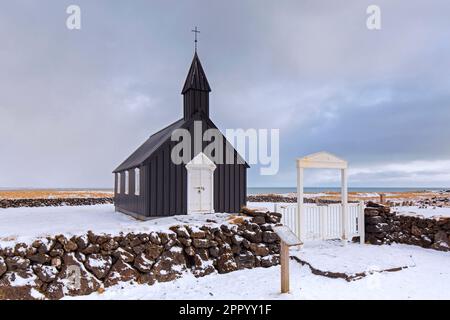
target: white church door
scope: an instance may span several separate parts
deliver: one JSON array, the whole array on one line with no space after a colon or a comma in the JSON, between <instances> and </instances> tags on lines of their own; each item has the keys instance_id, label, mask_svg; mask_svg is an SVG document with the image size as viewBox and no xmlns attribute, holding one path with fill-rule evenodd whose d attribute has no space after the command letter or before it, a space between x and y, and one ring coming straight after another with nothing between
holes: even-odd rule
<instances>
[{"instance_id":1,"label":"white church door","mask_svg":"<svg viewBox=\"0 0 450 320\"><path fill-rule=\"evenodd\" d=\"M186 165L187 173L187 190L188 214L197 213L214 213L214 192L213 188L214 182L214 171L217 167L215 165L205 154L201 153Z\"/></svg>"}]
</instances>

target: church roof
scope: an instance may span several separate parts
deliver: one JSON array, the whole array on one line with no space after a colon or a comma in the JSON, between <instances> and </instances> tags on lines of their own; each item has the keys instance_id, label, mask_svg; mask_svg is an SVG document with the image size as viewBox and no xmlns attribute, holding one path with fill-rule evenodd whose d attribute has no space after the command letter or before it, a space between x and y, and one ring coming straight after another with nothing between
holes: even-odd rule
<instances>
[{"instance_id":1,"label":"church roof","mask_svg":"<svg viewBox=\"0 0 450 320\"><path fill-rule=\"evenodd\" d=\"M183 88L182 93L183 94L190 90L195 90L211 92L211 88L210 87L206 76L197 53L195 53L190 69Z\"/></svg>"},{"instance_id":2,"label":"church roof","mask_svg":"<svg viewBox=\"0 0 450 320\"><path fill-rule=\"evenodd\" d=\"M144 143L133 153L121 164L113 172L117 172L129 169L140 165L150 157L163 143L169 139L173 131L182 127L185 123L184 119L180 119L165 128L154 134L150 136L148 140Z\"/></svg>"},{"instance_id":3,"label":"church roof","mask_svg":"<svg viewBox=\"0 0 450 320\"><path fill-rule=\"evenodd\" d=\"M154 134L145 142L130 156L112 172L119 172L137 167L141 165L155 153L165 142L170 140L172 133L174 130L188 127L190 123L194 121L198 121L200 119L194 119L188 120L180 119L165 128ZM203 119L206 123L206 125L210 128L218 129L216 125L209 119ZM249 165L237 152L238 163L243 163L248 169ZM228 147L235 149L227 140L225 136L224 137Z\"/></svg>"}]
</instances>

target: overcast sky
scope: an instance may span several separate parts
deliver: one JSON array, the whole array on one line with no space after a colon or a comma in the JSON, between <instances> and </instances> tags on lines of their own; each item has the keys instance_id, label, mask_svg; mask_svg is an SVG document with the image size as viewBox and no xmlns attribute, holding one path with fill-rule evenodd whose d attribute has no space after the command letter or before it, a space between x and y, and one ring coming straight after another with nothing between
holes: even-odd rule
<instances>
[{"instance_id":1,"label":"overcast sky","mask_svg":"<svg viewBox=\"0 0 450 320\"><path fill-rule=\"evenodd\" d=\"M2 0L0 8L0 187L112 187L112 170L153 133L183 116L181 91L193 54L193 37L190 31L197 24L200 30L199 54L211 86L211 118L223 131L227 128L280 128L280 173L275 176L260 176L256 166L249 170L248 186L295 186L295 157L323 150L330 151L349 161L351 169L349 186L406 186L437 187L450 186L450 5L448 1L353 0L233 1L156 1L48 0L10 1ZM82 12L82 30L72 32L66 28L66 7L71 4L80 5ZM338 174L313 171L306 180L308 186L338 186ZM372 32L366 28L366 9L371 3L381 6L382 30Z\"/></svg>"}]
</instances>

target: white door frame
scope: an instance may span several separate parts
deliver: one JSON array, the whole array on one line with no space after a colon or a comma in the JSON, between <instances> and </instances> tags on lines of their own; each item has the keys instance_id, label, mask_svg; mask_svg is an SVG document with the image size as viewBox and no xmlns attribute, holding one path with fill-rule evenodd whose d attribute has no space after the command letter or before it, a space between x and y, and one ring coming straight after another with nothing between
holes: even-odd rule
<instances>
[{"instance_id":1,"label":"white door frame","mask_svg":"<svg viewBox=\"0 0 450 320\"><path fill-rule=\"evenodd\" d=\"M297 201L299 218L298 221L299 225L298 228L300 232L300 239L304 242L305 234L304 198L304 186L303 182L304 170L305 168L328 169L341 169L341 203L342 207L341 226L342 234L341 236L343 240L347 240L348 236L347 216L348 206L348 191L347 176L348 162L328 152L319 152L299 159L297 159Z\"/></svg>"},{"instance_id":2,"label":"white door frame","mask_svg":"<svg viewBox=\"0 0 450 320\"><path fill-rule=\"evenodd\" d=\"M197 213L214 213L214 173L216 166L213 161L210 160L205 154L201 152L195 157L186 165L187 173L187 208L188 214ZM205 209L201 208L203 210L199 211L191 210L190 202L191 182L191 177L193 170L201 170L200 176L204 172L210 176L210 207Z\"/></svg>"}]
</instances>

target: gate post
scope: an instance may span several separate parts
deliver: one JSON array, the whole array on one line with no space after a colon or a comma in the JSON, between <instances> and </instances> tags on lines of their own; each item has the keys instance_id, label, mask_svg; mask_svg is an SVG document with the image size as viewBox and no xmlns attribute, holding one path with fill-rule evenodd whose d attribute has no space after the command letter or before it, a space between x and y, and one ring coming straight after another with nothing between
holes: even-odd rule
<instances>
[{"instance_id":1,"label":"gate post","mask_svg":"<svg viewBox=\"0 0 450 320\"><path fill-rule=\"evenodd\" d=\"M360 201L359 203L358 218L358 231L360 238L360 244L365 244L365 206L364 201Z\"/></svg>"},{"instance_id":2,"label":"gate post","mask_svg":"<svg viewBox=\"0 0 450 320\"><path fill-rule=\"evenodd\" d=\"M347 215L348 205L347 180L347 168L346 170L345 168L341 170L341 191L342 213L341 221L342 231L342 238L343 240L347 240L348 234L347 227L348 229L348 220Z\"/></svg>"},{"instance_id":3,"label":"gate post","mask_svg":"<svg viewBox=\"0 0 450 320\"><path fill-rule=\"evenodd\" d=\"M303 173L304 169L297 164L297 212L298 216L297 221L299 234L298 235L298 239L299 237L300 241L304 241L305 234L304 211L304 200L303 179Z\"/></svg>"}]
</instances>

